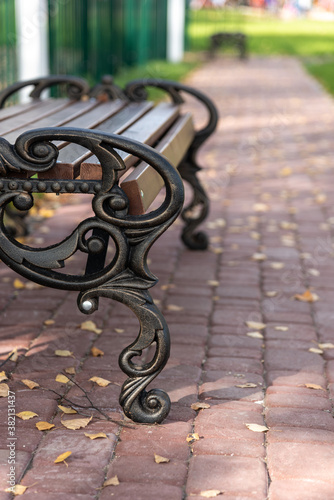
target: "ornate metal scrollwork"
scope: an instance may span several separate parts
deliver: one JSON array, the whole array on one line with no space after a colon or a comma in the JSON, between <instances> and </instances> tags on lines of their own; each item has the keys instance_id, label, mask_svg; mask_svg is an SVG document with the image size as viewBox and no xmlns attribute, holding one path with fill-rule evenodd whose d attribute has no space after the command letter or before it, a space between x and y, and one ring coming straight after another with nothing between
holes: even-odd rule
<instances>
[{"instance_id":1,"label":"ornate metal scrollwork","mask_svg":"<svg viewBox=\"0 0 334 500\"><path fill-rule=\"evenodd\" d=\"M46 89L56 85L67 84L67 94L69 98L76 100L80 100L83 96L88 95L90 87L87 81L79 77L60 75L50 75L50 76L28 80L15 83L7 87L2 91L0 93L0 108L2 108L9 97L23 88L29 86L35 86L29 96L34 99L39 99L42 92Z\"/></svg>"},{"instance_id":2,"label":"ornate metal scrollwork","mask_svg":"<svg viewBox=\"0 0 334 500\"><path fill-rule=\"evenodd\" d=\"M110 75L106 75L102 77L101 82L96 85L90 90L89 95L92 97L103 100L105 98L112 100L119 99L126 99L125 95L121 88L116 85L112 76Z\"/></svg>"},{"instance_id":3,"label":"ornate metal scrollwork","mask_svg":"<svg viewBox=\"0 0 334 500\"><path fill-rule=\"evenodd\" d=\"M169 412L170 401L167 394L158 390L146 392L145 388L165 366L169 355L169 332L164 318L153 302L148 291L158 280L150 271L147 264L147 254L154 241L166 230L179 214L183 201L183 185L179 175L166 159L153 149L135 141L120 136L86 130L60 127L31 130L21 135L13 146L0 137L0 151L3 167L0 173L0 259L18 273L40 284L56 288L79 291L78 306L83 313L90 314L98 308L99 296L109 297L127 305L138 317L140 328L137 340L121 353L119 362L121 369L129 376L121 390L120 402L126 414L135 421L146 422L161 422ZM33 205L33 192L39 192L40 182L36 179L23 180L15 177L16 173L45 171L53 167L57 159L58 151L51 141L65 141L79 144L89 149L99 159L102 169L102 181L90 188L94 193L92 205L95 216L83 220L69 236L59 243L45 248L32 248L17 241L7 232L4 222L4 210L11 201L18 210L29 210ZM140 216L128 215L128 198L117 185L118 171L126 167L115 149L126 151L151 165L164 178L166 189L165 199L156 210ZM66 262L77 250L87 254L88 262L84 276L57 272L59 268L66 267ZM56 181L43 181L43 188L56 192L87 192L87 182L79 181ZM141 366L131 360L151 344L155 344L156 352L152 361ZM114 240L115 252L111 262L104 263L108 238ZM93 236L86 236L93 229ZM84 191L79 188L86 184Z\"/></svg>"},{"instance_id":4,"label":"ornate metal scrollwork","mask_svg":"<svg viewBox=\"0 0 334 500\"><path fill-rule=\"evenodd\" d=\"M147 99L146 87L154 87L162 89L169 94L173 102L180 105L184 102L180 92L188 93L198 99L206 108L209 115L207 124L201 129L196 131L195 136L186 154L179 167L179 171L182 177L191 185L193 192L193 197L189 205L185 207L182 213L182 217L185 222L185 226L182 233L182 238L185 244L192 250L205 250L208 246L208 239L205 233L201 231L196 232L197 227L207 216L209 209L209 201L204 189L198 179L197 174L201 169L196 160L196 155L199 148L208 138L214 131L218 122L218 112L213 102L203 93L193 88L174 81L154 79L142 79L129 82L126 87L124 92L129 99L133 101L143 101Z\"/></svg>"}]
</instances>

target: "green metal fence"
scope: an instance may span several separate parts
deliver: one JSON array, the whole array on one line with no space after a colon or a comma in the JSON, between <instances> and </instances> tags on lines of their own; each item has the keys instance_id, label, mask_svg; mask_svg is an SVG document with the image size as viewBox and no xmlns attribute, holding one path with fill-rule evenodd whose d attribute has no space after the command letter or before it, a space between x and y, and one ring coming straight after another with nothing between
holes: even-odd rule
<instances>
[{"instance_id":1,"label":"green metal fence","mask_svg":"<svg viewBox=\"0 0 334 500\"><path fill-rule=\"evenodd\" d=\"M16 45L15 13L15 0L0 0L0 89L1 89L17 80Z\"/></svg>"},{"instance_id":2,"label":"green metal fence","mask_svg":"<svg viewBox=\"0 0 334 500\"><path fill-rule=\"evenodd\" d=\"M68 73L82 75L95 83L104 74L115 74L121 66L132 66L138 64L143 64L153 59L166 59L167 5L167 0L49 0L49 27L50 67L52 73Z\"/></svg>"}]
</instances>

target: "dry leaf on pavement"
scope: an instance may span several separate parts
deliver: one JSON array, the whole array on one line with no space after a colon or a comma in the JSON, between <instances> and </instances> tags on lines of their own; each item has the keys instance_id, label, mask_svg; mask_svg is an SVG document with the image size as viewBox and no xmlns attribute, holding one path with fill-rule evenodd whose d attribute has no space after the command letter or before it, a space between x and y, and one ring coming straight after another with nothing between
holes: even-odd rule
<instances>
[{"instance_id":1,"label":"dry leaf on pavement","mask_svg":"<svg viewBox=\"0 0 334 500\"><path fill-rule=\"evenodd\" d=\"M106 387L112 382L106 379L101 378L101 377L94 376L89 379L89 380L96 383L98 386L102 387Z\"/></svg>"},{"instance_id":2,"label":"dry leaf on pavement","mask_svg":"<svg viewBox=\"0 0 334 500\"><path fill-rule=\"evenodd\" d=\"M246 384L235 385L235 387L240 388L253 388L257 387L257 384L251 383L244 383Z\"/></svg>"},{"instance_id":3,"label":"dry leaf on pavement","mask_svg":"<svg viewBox=\"0 0 334 500\"><path fill-rule=\"evenodd\" d=\"M190 433L189 435L188 433L186 440L188 443L192 443L199 440L200 438L198 433Z\"/></svg>"},{"instance_id":4,"label":"dry leaf on pavement","mask_svg":"<svg viewBox=\"0 0 334 500\"><path fill-rule=\"evenodd\" d=\"M267 432L269 430L267 426L256 424L247 424L246 422L245 426L246 425L248 429L254 432Z\"/></svg>"},{"instance_id":5,"label":"dry leaf on pavement","mask_svg":"<svg viewBox=\"0 0 334 500\"><path fill-rule=\"evenodd\" d=\"M9 391L9 386L7 384L3 383L1 383L0 386L0 397L8 397Z\"/></svg>"},{"instance_id":6,"label":"dry leaf on pavement","mask_svg":"<svg viewBox=\"0 0 334 500\"><path fill-rule=\"evenodd\" d=\"M288 331L289 329L289 327L285 326L275 326L275 330L280 331Z\"/></svg>"},{"instance_id":7,"label":"dry leaf on pavement","mask_svg":"<svg viewBox=\"0 0 334 500\"><path fill-rule=\"evenodd\" d=\"M91 349L91 353L93 357L100 357L104 355L104 351L103 351L96 347L92 347Z\"/></svg>"},{"instance_id":8,"label":"dry leaf on pavement","mask_svg":"<svg viewBox=\"0 0 334 500\"><path fill-rule=\"evenodd\" d=\"M19 279L15 279L13 283L15 289L24 289L26 287L25 283L24 283L20 280Z\"/></svg>"},{"instance_id":9,"label":"dry leaf on pavement","mask_svg":"<svg viewBox=\"0 0 334 500\"><path fill-rule=\"evenodd\" d=\"M14 496L18 496L24 494L28 487L27 486L19 485L21 484L17 484L13 486L15 487L11 487L4 490L6 492L15 494L14 495Z\"/></svg>"},{"instance_id":10,"label":"dry leaf on pavement","mask_svg":"<svg viewBox=\"0 0 334 500\"><path fill-rule=\"evenodd\" d=\"M163 457L154 453L154 457L155 463L159 464L162 463L166 463L170 462L170 459Z\"/></svg>"},{"instance_id":11,"label":"dry leaf on pavement","mask_svg":"<svg viewBox=\"0 0 334 500\"><path fill-rule=\"evenodd\" d=\"M0 374L0 382L1 382L8 379L8 377L6 375L5 371L1 371Z\"/></svg>"},{"instance_id":12,"label":"dry leaf on pavement","mask_svg":"<svg viewBox=\"0 0 334 500\"><path fill-rule=\"evenodd\" d=\"M172 311L182 311L184 308L181 306L179 306L174 304L170 304L167 306L167 310Z\"/></svg>"},{"instance_id":13,"label":"dry leaf on pavement","mask_svg":"<svg viewBox=\"0 0 334 500\"><path fill-rule=\"evenodd\" d=\"M271 268L277 270L283 269L285 266L286 265L282 262L271 262L270 265Z\"/></svg>"},{"instance_id":14,"label":"dry leaf on pavement","mask_svg":"<svg viewBox=\"0 0 334 500\"><path fill-rule=\"evenodd\" d=\"M214 489L212 490L201 491L200 493L200 496L206 498L213 498L223 494L223 492L219 490Z\"/></svg>"},{"instance_id":15,"label":"dry leaf on pavement","mask_svg":"<svg viewBox=\"0 0 334 500\"><path fill-rule=\"evenodd\" d=\"M262 334L259 332L250 332L246 334L248 336L252 338L264 339L262 338L264 338Z\"/></svg>"},{"instance_id":16,"label":"dry leaf on pavement","mask_svg":"<svg viewBox=\"0 0 334 500\"><path fill-rule=\"evenodd\" d=\"M68 414L75 414L78 412L75 410L70 407L66 407L61 405L58 405L58 407L63 413Z\"/></svg>"},{"instance_id":17,"label":"dry leaf on pavement","mask_svg":"<svg viewBox=\"0 0 334 500\"><path fill-rule=\"evenodd\" d=\"M307 388L315 390L321 390L326 391L326 389L321 386L317 384L310 383L306 383L303 385Z\"/></svg>"},{"instance_id":18,"label":"dry leaf on pavement","mask_svg":"<svg viewBox=\"0 0 334 500\"><path fill-rule=\"evenodd\" d=\"M41 431L49 430L55 427L55 425L45 421L41 421L35 424L37 429Z\"/></svg>"},{"instance_id":19,"label":"dry leaf on pavement","mask_svg":"<svg viewBox=\"0 0 334 500\"><path fill-rule=\"evenodd\" d=\"M207 409L210 408L210 405L207 403L202 402L199 402L191 404L191 409L192 409L196 411L203 409Z\"/></svg>"},{"instance_id":20,"label":"dry leaf on pavement","mask_svg":"<svg viewBox=\"0 0 334 500\"><path fill-rule=\"evenodd\" d=\"M118 486L120 484L118 478L116 474L115 476L114 476L108 480L107 480L103 483L102 487L113 486Z\"/></svg>"},{"instance_id":21,"label":"dry leaf on pavement","mask_svg":"<svg viewBox=\"0 0 334 500\"><path fill-rule=\"evenodd\" d=\"M323 354L323 350L318 348L313 348L313 347L308 350L308 351L312 353L321 354Z\"/></svg>"},{"instance_id":22,"label":"dry leaf on pavement","mask_svg":"<svg viewBox=\"0 0 334 500\"><path fill-rule=\"evenodd\" d=\"M83 434L87 437L92 440L94 440L100 438L107 438L107 435L105 433L101 432L99 433L93 434L85 433Z\"/></svg>"},{"instance_id":23,"label":"dry leaf on pavement","mask_svg":"<svg viewBox=\"0 0 334 500\"><path fill-rule=\"evenodd\" d=\"M55 463L60 463L64 462L67 465L65 461L72 453L71 451L66 451L68 452L65 452L58 456L54 462Z\"/></svg>"},{"instance_id":24,"label":"dry leaf on pavement","mask_svg":"<svg viewBox=\"0 0 334 500\"><path fill-rule=\"evenodd\" d=\"M257 252L252 255L251 259L255 261L263 261L267 259L267 256L263 253L262 253Z\"/></svg>"},{"instance_id":25,"label":"dry leaf on pavement","mask_svg":"<svg viewBox=\"0 0 334 500\"><path fill-rule=\"evenodd\" d=\"M56 382L62 383L66 383L70 381L70 379L64 375L62 374L58 374L56 377Z\"/></svg>"},{"instance_id":26,"label":"dry leaf on pavement","mask_svg":"<svg viewBox=\"0 0 334 500\"><path fill-rule=\"evenodd\" d=\"M83 330L87 331L91 331L97 334L101 334L103 330L97 327L95 323L93 321L89 320L82 323L81 322L80 328Z\"/></svg>"},{"instance_id":27,"label":"dry leaf on pavement","mask_svg":"<svg viewBox=\"0 0 334 500\"><path fill-rule=\"evenodd\" d=\"M30 380L28 379L23 379L20 381L30 389L34 389L35 388L40 387L38 383Z\"/></svg>"},{"instance_id":28,"label":"dry leaf on pavement","mask_svg":"<svg viewBox=\"0 0 334 500\"><path fill-rule=\"evenodd\" d=\"M23 420L28 420L35 417L39 415L34 412L28 411L23 411L18 413L17 412L16 416Z\"/></svg>"},{"instance_id":29,"label":"dry leaf on pavement","mask_svg":"<svg viewBox=\"0 0 334 500\"><path fill-rule=\"evenodd\" d=\"M319 343L318 346L321 349L334 349L334 344L332 343Z\"/></svg>"},{"instance_id":30,"label":"dry leaf on pavement","mask_svg":"<svg viewBox=\"0 0 334 500\"><path fill-rule=\"evenodd\" d=\"M259 322L251 321L246 321L245 323L247 327L253 329L260 330L264 329L267 325L263 323Z\"/></svg>"},{"instance_id":31,"label":"dry leaf on pavement","mask_svg":"<svg viewBox=\"0 0 334 500\"><path fill-rule=\"evenodd\" d=\"M56 356L63 357L74 357L72 352L68 350L56 350L55 353Z\"/></svg>"},{"instance_id":32,"label":"dry leaf on pavement","mask_svg":"<svg viewBox=\"0 0 334 500\"><path fill-rule=\"evenodd\" d=\"M92 419L92 417L88 417L90 418L85 418L71 419L63 421L61 421L62 425L67 428L73 430L75 430L86 427Z\"/></svg>"},{"instance_id":33,"label":"dry leaf on pavement","mask_svg":"<svg viewBox=\"0 0 334 500\"><path fill-rule=\"evenodd\" d=\"M317 294L313 293L308 289L302 294L296 294L292 297L295 299L304 302L314 302L318 300L319 300L319 298Z\"/></svg>"}]
</instances>

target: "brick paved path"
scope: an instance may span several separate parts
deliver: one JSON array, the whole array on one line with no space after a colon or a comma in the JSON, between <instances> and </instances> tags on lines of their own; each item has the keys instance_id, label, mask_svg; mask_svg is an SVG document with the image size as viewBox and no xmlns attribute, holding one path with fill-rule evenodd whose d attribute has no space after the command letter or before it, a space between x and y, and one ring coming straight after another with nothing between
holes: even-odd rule
<instances>
[{"instance_id":1,"label":"brick paved path","mask_svg":"<svg viewBox=\"0 0 334 500\"><path fill-rule=\"evenodd\" d=\"M153 292L164 312L172 335L171 360L154 385L169 391L173 404L171 414L161 426L118 425L123 418L116 400L124 377L117 366L118 353L136 337L137 325L131 312L106 300L98 312L91 318L104 332L100 335L77 327L86 318L76 310L76 294L45 289L13 288L14 275L6 268L0 268L1 289L0 346L3 360L16 346L20 355L17 362L7 362L2 368L10 378L8 384L16 396L16 412L31 410L39 416L16 423L16 481L28 487L23 499L79 499L165 500L200 499L202 491L217 490L227 500L321 500L334 498L334 421L330 409L334 386L334 268L332 234L334 226L334 186L333 153L334 103L293 59L253 59L247 63L217 59L196 72L188 82L210 94L220 108L219 130L202 151L200 161L207 166L203 179L211 196L212 208L207 226L213 248L208 252L191 253L178 240L180 225L176 224L152 247L151 268L161 280ZM77 382L88 391L92 400L116 422L93 419L85 429L67 431L61 424L62 413L57 409L57 396L51 388L77 404L88 403L79 388L54 381L58 372L75 365ZM37 246L59 238L90 208L86 204L60 207L55 218L42 222L34 235ZM7 398L0 398L1 500L12 497L4 492L8 480ZM95 387L87 380L95 374L113 382L106 388ZM56 428L47 432L36 430L35 423L42 420L54 423ZM106 432L108 439L90 440L84 433ZM68 349L74 353L72 358L54 356L55 349ZM117 475L120 485L101 488L104 481ZM268 432L253 432L246 424L267 425ZM71 450L67 463L53 464L57 456ZM43 387L30 390L20 380L31 379ZM196 411L190 405L200 400L211 407ZM92 345L106 352L101 358L90 355ZM154 453L170 459L169 463L154 463ZM309 303L293 299L308 290ZM265 329L245 325L249 321L267 324ZM194 441L185 439L194 432ZM50 318L54 324L42 324Z\"/></svg>"}]
</instances>

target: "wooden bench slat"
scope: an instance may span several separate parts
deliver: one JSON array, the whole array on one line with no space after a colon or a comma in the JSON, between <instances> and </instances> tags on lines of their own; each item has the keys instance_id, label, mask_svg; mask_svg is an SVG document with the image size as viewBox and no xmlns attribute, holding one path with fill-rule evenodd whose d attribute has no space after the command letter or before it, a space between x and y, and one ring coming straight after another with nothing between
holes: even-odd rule
<instances>
[{"instance_id":1,"label":"wooden bench slat","mask_svg":"<svg viewBox=\"0 0 334 500\"><path fill-rule=\"evenodd\" d=\"M22 103L0 109L0 121L6 120L17 115L20 115L27 112L34 108L39 106L40 103L45 101L34 100L27 103Z\"/></svg>"},{"instance_id":2,"label":"wooden bench slat","mask_svg":"<svg viewBox=\"0 0 334 500\"><path fill-rule=\"evenodd\" d=\"M73 101L65 100L64 106L54 110L52 113L42 118L38 116L28 124L25 125L8 134L2 135L5 138L10 142L14 142L19 135L34 128L51 127L61 126L64 125L72 119L86 112L97 104L93 101Z\"/></svg>"},{"instance_id":3,"label":"wooden bench slat","mask_svg":"<svg viewBox=\"0 0 334 500\"><path fill-rule=\"evenodd\" d=\"M121 187L127 195L130 201L129 212L132 215L137 215L144 214L156 197L164 185L162 177L150 166L146 163L142 162L133 170L121 184ZM166 157L175 168L179 165L194 137L194 129L191 114L187 113L179 118L179 119L160 142L154 148Z\"/></svg>"},{"instance_id":4,"label":"wooden bench slat","mask_svg":"<svg viewBox=\"0 0 334 500\"><path fill-rule=\"evenodd\" d=\"M121 134L124 137L134 139L144 144L153 145L168 129L175 121L179 115L179 106L169 103L161 103L154 108ZM80 171L80 178L87 180L100 179L102 175L101 166L96 156L92 156L81 164ZM122 151L117 151L124 162L127 168L133 166L138 159L132 155ZM126 171L122 171L119 175L123 175Z\"/></svg>"},{"instance_id":5,"label":"wooden bench slat","mask_svg":"<svg viewBox=\"0 0 334 500\"><path fill-rule=\"evenodd\" d=\"M17 133L11 135L10 137L15 139L22 132L20 132L21 128L29 124L29 128L33 128L33 123L40 119L48 116L64 108L68 105L68 99L61 99L57 101L55 100L39 101L35 106L30 108L24 113L20 114L16 114L4 121L0 121L0 133L3 138L5 135L16 130L20 129ZM0 111L0 117L2 112Z\"/></svg>"},{"instance_id":6,"label":"wooden bench slat","mask_svg":"<svg viewBox=\"0 0 334 500\"><path fill-rule=\"evenodd\" d=\"M74 179L80 175L80 164L90 156L92 156L91 152L79 145L72 143L60 150L57 165L50 171L39 174L39 178L48 179ZM133 103L123 107L127 104L119 101L114 101L114 114L102 123L98 124L98 130L117 134L123 131L139 118L153 107L153 103L149 102L139 103Z\"/></svg>"}]
</instances>

